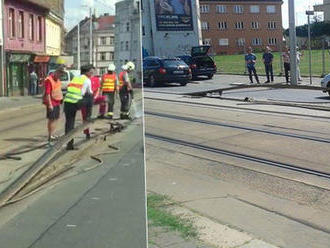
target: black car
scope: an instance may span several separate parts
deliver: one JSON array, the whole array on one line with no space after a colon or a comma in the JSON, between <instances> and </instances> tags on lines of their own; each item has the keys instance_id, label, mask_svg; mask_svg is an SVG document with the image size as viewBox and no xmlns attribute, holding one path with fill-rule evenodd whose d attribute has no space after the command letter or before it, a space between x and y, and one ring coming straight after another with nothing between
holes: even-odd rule
<instances>
[{"instance_id":1,"label":"black car","mask_svg":"<svg viewBox=\"0 0 330 248\"><path fill-rule=\"evenodd\" d=\"M217 68L215 63L211 57L207 55L208 52L210 48L210 46L198 46L196 47L192 47L191 54L192 55L186 55L176 56L179 58L183 60L190 68L192 72L192 76L193 78L197 78L199 76L207 76L210 80L216 72Z\"/></svg>"},{"instance_id":2,"label":"black car","mask_svg":"<svg viewBox=\"0 0 330 248\"><path fill-rule=\"evenodd\" d=\"M160 84L176 82L183 86L184 86L190 81L192 77L191 75L191 71L189 67L185 62L178 58L168 58L150 57L146 57L143 62L143 78L144 82L146 82L148 86L153 87Z\"/></svg>"}]
</instances>

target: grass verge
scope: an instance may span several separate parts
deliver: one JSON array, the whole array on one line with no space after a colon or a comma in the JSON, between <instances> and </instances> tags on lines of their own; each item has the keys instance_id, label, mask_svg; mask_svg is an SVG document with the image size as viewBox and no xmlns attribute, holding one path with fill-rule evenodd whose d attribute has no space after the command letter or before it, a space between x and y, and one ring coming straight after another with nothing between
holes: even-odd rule
<instances>
[{"instance_id":1,"label":"grass verge","mask_svg":"<svg viewBox=\"0 0 330 248\"><path fill-rule=\"evenodd\" d=\"M171 201L171 199L167 196L155 194L148 194L147 201L147 205L148 217L149 225L158 226L167 228L171 231L176 231L180 233L184 238L196 238L198 235L196 227L194 227L191 220L181 217L176 216L170 213L166 207L170 205L172 206L176 204L175 202Z\"/></svg>"}]
</instances>

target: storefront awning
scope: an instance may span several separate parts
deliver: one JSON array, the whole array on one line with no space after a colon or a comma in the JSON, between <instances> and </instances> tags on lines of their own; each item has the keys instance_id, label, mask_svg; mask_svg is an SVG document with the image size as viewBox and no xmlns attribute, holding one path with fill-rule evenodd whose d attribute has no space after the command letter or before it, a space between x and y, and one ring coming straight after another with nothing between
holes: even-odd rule
<instances>
[{"instance_id":1,"label":"storefront awning","mask_svg":"<svg viewBox=\"0 0 330 248\"><path fill-rule=\"evenodd\" d=\"M34 58L34 62L37 63L48 63L50 59L50 56L37 56Z\"/></svg>"}]
</instances>

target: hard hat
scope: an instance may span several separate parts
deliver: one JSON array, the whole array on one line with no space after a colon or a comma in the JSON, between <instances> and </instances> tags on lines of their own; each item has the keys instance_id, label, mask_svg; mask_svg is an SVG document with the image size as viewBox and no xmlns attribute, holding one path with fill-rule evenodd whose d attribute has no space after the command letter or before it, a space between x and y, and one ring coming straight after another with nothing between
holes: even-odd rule
<instances>
[{"instance_id":1,"label":"hard hat","mask_svg":"<svg viewBox=\"0 0 330 248\"><path fill-rule=\"evenodd\" d=\"M122 65L121 69L122 67L122 70L127 70L128 69L127 65Z\"/></svg>"},{"instance_id":2,"label":"hard hat","mask_svg":"<svg viewBox=\"0 0 330 248\"><path fill-rule=\"evenodd\" d=\"M129 61L128 63L127 61L126 67L127 65L127 69L132 70L136 69L135 68L135 66L133 62Z\"/></svg>"},{"instance_id":3,"label":"hard hat","mask_svg":"<svg viewBox=\"0 0 330 248\"><path fill-rule=\"evenodd\" d=\"M56 61L56 64L64 65L66 62L64 58L60 57L58 57Z\"/></svg>"},{"instance_id":4,"label":"hard hat","mask_svg":"<svg viewBox=\"0 0 330 248\"><path fill-rule=\"evenodd\" d=\"M111 63L110 65L109 63L108 70L109 71L115 71L116 69L115 65Z\"/></svg>"}]
</instances>

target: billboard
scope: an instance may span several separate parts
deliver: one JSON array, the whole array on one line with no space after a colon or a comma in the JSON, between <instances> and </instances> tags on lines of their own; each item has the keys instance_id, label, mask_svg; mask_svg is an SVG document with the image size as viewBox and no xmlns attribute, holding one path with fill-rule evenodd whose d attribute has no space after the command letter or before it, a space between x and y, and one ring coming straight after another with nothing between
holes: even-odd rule
<instances>
[{"instance_id":1,"label":"billboard","mask_svg":"<svg viewBox=\"0 0 330 248\"><path fill-rule=\"evenodd\" d=\"M193 29L191 0L154 0L157 30L160 31L192 31Z\"/></svg>"}]
</instances>

